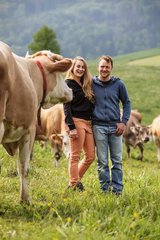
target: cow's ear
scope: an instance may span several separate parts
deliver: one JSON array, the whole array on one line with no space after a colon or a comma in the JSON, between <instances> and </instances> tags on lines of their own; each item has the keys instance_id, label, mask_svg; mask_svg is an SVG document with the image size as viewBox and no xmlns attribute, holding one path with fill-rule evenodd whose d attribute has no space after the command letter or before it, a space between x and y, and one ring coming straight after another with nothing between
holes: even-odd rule
<instances>
[{"instance_id":1,"label":"cow's ear","mask_svg":"<svg viewBox=\"0 0 160 240\"><path fill-rule=\"evenodd\" d=\"M134 132L135 134L136 130L135 126L130 126L130 130L133 134Z\"/></svg>"},{"instance_id":2,"label":"cow's ear","mask_svg":"<svg viewBox=\"0 0 160 240\"><path fill-rule=\"evenodd\" d=\"M57 135L56 134L52 134L49 138L50 141L51 139L51 141L55 140Z\"/></svg>"},{"instance_id":3,"label":"cow's ear","mask_svg":"<svg viewBox=\"0 0 160 240\"><path fill-rule=\"evenodd\" d=\"M65 58L60 61L58 61L54 63L47 63L47 66L46 66L49 72L52 72L50 73L58 71L59 72L65 72L70 68L72 64L72 60L67 58Z\"/></svg>"},{"instance_id":4,"label":"cow's ear","mask_svg":"<svg viewBox=\"0 0 160 240\"><path fill-rule=\"evenodd\" d=\"M31 55L30 55L26 53L26 56L24 57L29 58L35 58L43 55L42 52L43 51L39 51L35 53Z\"/></svg>"},{"instance_id":5,"label":"cow's ear","mask_svg":"<svg viewBox=\"0 0 160 240\"><path fill-rule=\"evenodd\" d=\"M63 56L62 56L58 54L54 54L50 52L50 54L48 54L48 58L53 61L56 62L54 61L59 61L63 59Z\"/></svg>"},{"instance_id":6,"label":"cow's ear","mask_svg":"<svg viewBox=\"0 0 160 240\"><path fill-rule=\"evenodd\" d=\"M142 127L141 125L136 124L135 127L135 129L139 131Z\"/></svg>"},{"instance_id":7,"label":"cow's ear","mask_svg":"<svg viewBox=\"0 0 160 240\"><path fill-rule=\"evenodd\" d=\"M152 124L147 126L146 126L149 131L153 130L152 129Z\"/></svg>"},{"instance_id":8,"label":"cow's ear","mask_svg":"<svg viewBox=\"0 0 160 240\"><path fill-rule=\"evenodd\" d=\"M64 135L62 134L58 134L59 137L62 141L64 137Z\"/></svg>"}]
</instances>

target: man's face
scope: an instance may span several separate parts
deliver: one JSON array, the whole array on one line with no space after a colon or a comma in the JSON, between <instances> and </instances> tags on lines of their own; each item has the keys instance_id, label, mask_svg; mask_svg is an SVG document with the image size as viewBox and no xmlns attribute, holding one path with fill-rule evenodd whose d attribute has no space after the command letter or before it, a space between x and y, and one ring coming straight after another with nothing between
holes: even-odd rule
<instances>
[{"instance_id":1,"label":"man's face","mask_svg":"<svg viewBox=\"0 0 160 240\"><path fill-rule=\"evenodd\" d=\"M103 58L99 63L98 69L99 75L99 79L105 81L105 80L109 80L109 77L111 73L112 69L111 63L107 63Z\"/></svg>"}]
</instances>

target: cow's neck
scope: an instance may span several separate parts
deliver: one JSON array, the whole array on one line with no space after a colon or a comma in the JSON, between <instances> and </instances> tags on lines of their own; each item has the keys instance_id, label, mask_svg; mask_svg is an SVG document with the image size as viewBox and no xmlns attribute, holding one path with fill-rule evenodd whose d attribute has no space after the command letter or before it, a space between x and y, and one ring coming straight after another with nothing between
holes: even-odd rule
<instances>
[{"instance_id":1,"label":"cow's neck","mask_svg":"<svg viewBox=\"0 0 160 240\"><path fill-rule=\"evenodd\" d=\"M43 106L46 95L47 89L47 82L45 73L42 65L40 61L37 60L36 62L38 67L39 67L40 71L41 71L43 79L43 95L40 103L39 108L37 113L38 125L41 126L41 115L40 117L41 113L41 107Z\"/></svg>"}]
</instances>

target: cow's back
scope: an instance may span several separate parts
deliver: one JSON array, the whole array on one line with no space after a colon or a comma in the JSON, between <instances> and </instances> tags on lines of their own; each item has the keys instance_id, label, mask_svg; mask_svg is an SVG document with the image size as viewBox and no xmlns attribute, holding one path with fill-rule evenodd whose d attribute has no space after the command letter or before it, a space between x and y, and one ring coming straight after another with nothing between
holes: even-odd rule
<instances>
[{"instance_id":1,"label":"cow's back","mask_svg":"<svg viewBox=\"0 0 160 240\"><path fill-rule=\"evenodd\" d=\"M66 134L65 123L65 117L63 108L63 104L57 104L52 107L48 109L42 109L41 117L42 127L42 131L43 133L50 142L52 150L54 157L56 167L58 163L58 162L61 157L63 152L66 156L68 158L70 152L69 139L67 132ZM36 135L38 133L37 131Z\"/></svg>"},{"instance_id":2,"label":"cow's back","mask_svg":"<svg viewBox=\"0 0 160 240\"><path fill-rule=\"evenodd\" d=\"M11 91L12 85L12 81L11 74L13 70L13 75L15 75L14 69L13 64L14 66L14 60L12 55L11 50L5 43L1 42L0 43L0 122L2 122L5 117L6 103L8 99L9 95L10 90ZM7 67L10 66L9 68Z\"/></svg>"},{"instance_id":3,"label":"cow's back","mask_svg":"<svg viewBox=\"0 0 160 240\"><path fill-rule=\"evenodd\" d=\"M136 110L132 110L131 113L130 117L127 123L123 136L126 137L131 134L132 136L132 133L130 129L131 126L135 126L140 124L142 119L142 115L137 111Z\"/></svg>"},{"instance_id":4,"label":"cow's back","mask_svg":"<svg viewBox=\"0 0 160 240\"><path fill-rule=\"evenodd\" d=\"M131 117L133 117L134 116L136 120L137 118L137 120L140 124L142 120L142 115L139 111L138 113L138 110L131 110Z\"/></svg>"},{"instance_id":5,"label":"cow's back","mask_svg":"<svg viewBox=\"0 0 160 240\"><path fill-rule=\"evenodd\" d=\"M52 134L57 133L57 134L61 133L65 131L64 114L63 108L63 104L57 104L52 107L48 109L42 109L41 119L42 121L42 128L44 132L44 134L48 137Z\"/></svg>"},{"instance_id":6,"label":"cow's back","mask_svg":"<svg viewBox=\"0 0 160 240\"><path fill-rule=\"evenodd\" d=\"M33 83L29 76L27 69L27 65L24 59L12 53L11 49L5 44L1 42L0 45L0 100L1 104L0 105L0 119L1 121L5 120L12 123L16 126L22 126L25 128L29 127L34 118L33 113L36 109L36 94ZM22 61L25 67L19 63Z\"/></svg>"}]
</instances>

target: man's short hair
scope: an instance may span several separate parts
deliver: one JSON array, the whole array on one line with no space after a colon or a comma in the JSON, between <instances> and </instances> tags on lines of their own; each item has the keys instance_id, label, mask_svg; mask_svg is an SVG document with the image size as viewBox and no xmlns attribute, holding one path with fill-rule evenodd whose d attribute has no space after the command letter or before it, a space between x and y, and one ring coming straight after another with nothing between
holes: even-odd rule
<instances>
[{"instance_id":1,"label":"man's short hair","mask_svg":"<svg viewBox=\"0 0 160 240\"><path fill-rule=\"evenodd\" d=\"M108 55L104 55L99 58L99 62L103 59L104 60L108 63L111 63L112 69L113 67L113 62L112 58Z\"/></svg>"}]
</instances>

